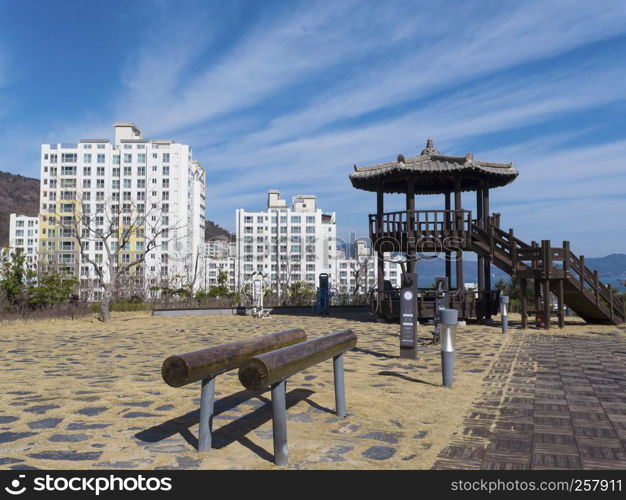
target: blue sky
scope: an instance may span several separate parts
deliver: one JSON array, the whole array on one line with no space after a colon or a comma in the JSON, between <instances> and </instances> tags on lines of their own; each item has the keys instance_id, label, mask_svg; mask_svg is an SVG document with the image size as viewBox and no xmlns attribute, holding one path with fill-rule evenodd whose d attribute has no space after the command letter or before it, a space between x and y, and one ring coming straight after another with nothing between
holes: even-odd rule
<instances>
[{"instance_id":1,"label":"blue sky","mask_svg":"<svg viewBox=\"0 0 626 500\"><path fill-rule=\"evenodd\" d=\"M317 194L321 208L337 212L338 234L366 236L367 214L375 209L375 194L353 190L348 179L353 164L362 165L418 154L429 135L442 153L461 155L471 151L478 160L513 162L521 174L512 185L492 191L491 210L502 212L503 224L525 239L571 240L573 250L591 257L626 251L626 20L626 4L622 1L473 2L255 1L35 1L0 0L0 170L39 177L39 144L47 142L72 142L85 137L111 137L113 121L134 121L148 138L169 138L189 144L207 172L207 217L233 230L235 208L261 209L268 189L278 188L287 199L296 194ZM443 208L441 196L417 199L417 208ZM404 200L392 195L386 206L401 208Z\"/></svg>"}]
</instances>

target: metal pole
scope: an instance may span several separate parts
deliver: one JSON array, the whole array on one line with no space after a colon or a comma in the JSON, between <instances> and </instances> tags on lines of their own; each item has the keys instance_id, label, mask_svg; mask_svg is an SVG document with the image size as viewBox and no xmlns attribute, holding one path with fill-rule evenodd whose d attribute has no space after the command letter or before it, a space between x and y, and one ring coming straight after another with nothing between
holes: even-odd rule
<instances>
[{"instance_id":1,"label":"metal pole","mask_svg":"<svg viewBox=\"0 0 626 500\"><path fill-rule=\"evenodd\" d=\"M347 415L345 393L343 359L343 354L334 357L333 360L334 378L335 390L336 414L340 417L344 417Z\"/></svg>"},{"instance_id":2,"label":"metal pole","mask_svg":"<svg viewBox=\"0 0 626 500\"><path fill-rule=\"evenodd\" d=\"M508 311L509 297L505 295L500 295L500 309L502 328L502 333L506 333L508 328Z\"/></svg>"},{"instance_id":3,"label":"metal pole","mask_svg":"<svg viewBox=\"0 0 626 500\"><path fill-rule=\"evenodd\" d=\"M453 384L454 376L456 331L458 320L458 310L454 309L441 309L441 347L442 373L443 385L450 388Z\"/></svg>"},{"instance_id":4,"label":"metal pole","mask_svg":"<svg viewBox=\"0 0 626 500\"><path fill-rule=\"evenodd\" d=\"M200 411L199 432L198 445L198 451L210 451L212 447L212 424L214 408L215 378L213 377L202 380Z\"/></svg>"},{"instance_id":5,"label":"metal pole","mask_svg":"<svg viewBox=\"0 0 626 500\"><path fill-rule=\"evenodd\" d=\"M271 392L273 416L273 432L274 454L274 463L279 466L287 465L288 461L287 434L287 427L286 423L287 419L286 410L286 381L284 380L271 386Z\"/></svg>"}]
</instances>

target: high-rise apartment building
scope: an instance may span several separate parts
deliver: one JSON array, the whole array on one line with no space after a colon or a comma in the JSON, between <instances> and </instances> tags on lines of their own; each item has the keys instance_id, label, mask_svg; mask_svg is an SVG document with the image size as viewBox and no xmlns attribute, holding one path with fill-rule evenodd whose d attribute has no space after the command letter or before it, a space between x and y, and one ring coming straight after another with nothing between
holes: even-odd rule
<instances>
[{"instance_id":1,"label":"high-rise apartment building","mask_svg":"<svg viewBox=\"0 0 626 500\"><path fill-rule=\"evenodd\" d=\"M131 274L135 285L140 288L161 283L174 275L187 276L197 268L196 261L204 237L205 213L205 173L199 163L193 160L191 146L168 140L143 140L140 130L133 123L119 122L114 124L115 135L113 143L108 139L83 139L78 143L43 144L41 150L40 260L42 265L51 266L80 276L82 283L90 283L96 276L91 261L102 269L108 269L107 247L118 253L119 266L144 257L146 261L134 267ZM84 252L89 259L82 259L75 233L77 229L83 237ZM92 298L97 300L99 292L96 288ZM111 233L107 240L95 234L104 235ZM126 238L128 231L133 228L132 237ZM117 249L123 241L123 249Z\"/></svg>"},{"instance_id":2,"label":"high-rise apartment building","mask_svg":"<svg viewBox=\"0 0 626 500\"><path fill-rule=\"evenodd\" d=\"M10 214L9 245L12 249L20 249L23 253L25 257L25 264L28 269L35 270L37 266L39 242L39 218L26 216L27 215Z\"/></svg>"},{"instance_id":3,"label":"high-rise apartment building","mask_svg":"<svg viewBox=\"0 0 626 500\"><path fill-rule=\"evenodd\" d=\"M266 210L250 211L241 208L236 211L237 258L236 271L237 287L241 288L252 276L255 272L263 274L272 288L280 293L285 286L295 282L306 282L315 287L319 273L333 274L335 269L336 249L336 228L335 213L326 213L316 206L316 195L298 195L293 197L291 206L287 206L286 200L281 199L279 191L269 190Z\"/></svg>"}]
</instances>

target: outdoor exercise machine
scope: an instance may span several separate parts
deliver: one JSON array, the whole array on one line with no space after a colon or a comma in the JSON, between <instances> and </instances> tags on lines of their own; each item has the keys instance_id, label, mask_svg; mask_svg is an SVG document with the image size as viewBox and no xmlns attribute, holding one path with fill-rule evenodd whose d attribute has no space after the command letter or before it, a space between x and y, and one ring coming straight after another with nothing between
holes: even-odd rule
<instances>
[{"instance_id":1,"label":"outdoor exercise machine","mask_svg":"<svg viewBox=\"0 0 626 500\"><path fill-rule=\"evenodd\" d=\"M201 392L198 451L210 451L212 444L212 424L214 407L215 379L218 375L230 370L238 368L251 357L305 341L307 337L302 329L290 329L241 341L223 344L187 353L170 356L162 364L162 376L165 382L172 387L178 388L201 380Z\"/></svg>"},{"instance_id":2,"label":"outdoor exercise machine","mask_svg":"<svg viewBox=\"0 0 626 500\"><path fill-rule=\"evenodd\" d=\"M329 275L326 273L320 273L318 278L319 280L319 285L316 292L316 312L320 314L329 314L329 302L330 298L329 281Z\"/></svg>"},{"instance_id":3,"label":"outdoor exercise machine","mask_svg":"<svg viewBox=\"0 0 626 500\"><path fill-rule=\"evenodd\" d=\"M262 390L271 386L273 421L274 460L276 465L282 466L288 464L286 398L286 381L291 376L333 357L336 414L344 418L347 414L345 396L343 357L345 352L355 347L357 343L357 336L350 330L343 330L252 357L242 364L239 370L239 379L243 386L250 390Z\"/></svg>"},{"instance_id":4,"label":"outdoor exercise machine","mask_svg":"<svg viewBox=\"0 0 626 500\"><path fill-rule=\"evenodd\" d=\"M264 297L263 282L263 278L262 274L258 273L254 273L252 277L251 287L252 291L252 316L260 318L269 318L269 312L265 311L263 301Z\"/></svg>"},{"instance_id":5,"label":"outdoor exercise machine","mask_svg":"<svg viewBox=\"0 0 626 500\"><path fill-rule=\"evenodd\" d=\"M433 344L439 343L440 337L441 309L447 308L449 307L448 292L449 294L448 285L448 281L447 277L435 277L435 293L434 314L433 321L434 325L433 338Z\"/></svg>"}]
</instances>

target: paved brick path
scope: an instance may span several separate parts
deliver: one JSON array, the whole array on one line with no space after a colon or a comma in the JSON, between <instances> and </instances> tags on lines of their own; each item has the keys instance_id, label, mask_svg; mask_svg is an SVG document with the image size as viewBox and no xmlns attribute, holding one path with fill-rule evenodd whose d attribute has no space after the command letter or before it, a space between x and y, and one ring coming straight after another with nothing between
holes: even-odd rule
<instances>
[{"instance_id":1,"label":"paved brick path","mask_svg":"<svg viewBox=\"0 0 626 500\"><path fill-rule=\"evenodd\" d=\"M433 468L442 469L626 469L626 338L622 335L564 335L540 333L516 333L485 379L483 396L467 417L463 434L442 450Z\"/></svg>"}]
</instances>

